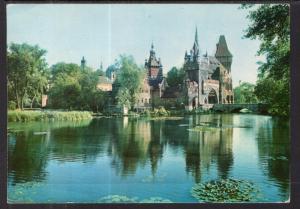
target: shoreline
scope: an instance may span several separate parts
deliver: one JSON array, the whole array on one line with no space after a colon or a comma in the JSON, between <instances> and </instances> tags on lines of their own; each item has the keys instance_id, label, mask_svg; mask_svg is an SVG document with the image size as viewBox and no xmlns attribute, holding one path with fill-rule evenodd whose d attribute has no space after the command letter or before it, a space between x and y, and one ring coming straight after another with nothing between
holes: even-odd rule
<instances>
[{"instance_id":1,"label":"shoreline","mask_svg":"<svg viewBox=\"0 0 300 209\"><path fill-rule=\"evenodd\" d=\"M51 110L8 110L7 115L7 122L20 122L43 121L71 121L90 120L98 118L119 118L123 117L136 118L149 118L154 120L162 118L183 117L189 115L195 115L218 114L254 114L270 116L276 116L276 115L253 113L239 113L221 112L217 112L209 110L204 111L202 110L194 110L190 111L182 110L170 110L170 111L163 109L157 109L155 110L141 113L133 112L129 112L128 114L116 113L95 113L88 111L73 111Z\"/></svg>"}]
</instances>

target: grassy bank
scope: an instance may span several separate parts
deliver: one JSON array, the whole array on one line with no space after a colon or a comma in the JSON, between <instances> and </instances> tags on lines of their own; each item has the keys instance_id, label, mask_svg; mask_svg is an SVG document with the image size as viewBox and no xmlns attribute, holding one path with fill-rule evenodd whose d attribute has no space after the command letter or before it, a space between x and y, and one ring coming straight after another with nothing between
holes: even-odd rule
<instances>
[{"instance_id":1,"label":"grassy bank","mask_svg":"<svg viewBox=\"0 0 300 209\"><path fill-rule=\"evenodd\" d=\"M29 110L23 111L19 110L15 110L13 111L8 111L8 122L18 122L39 121L75 121L88 119L92 119L92 113L87 111L48 111L50 110L44 111L39 111L35 110L33 111Z\"/></svg>"}]
</instances>

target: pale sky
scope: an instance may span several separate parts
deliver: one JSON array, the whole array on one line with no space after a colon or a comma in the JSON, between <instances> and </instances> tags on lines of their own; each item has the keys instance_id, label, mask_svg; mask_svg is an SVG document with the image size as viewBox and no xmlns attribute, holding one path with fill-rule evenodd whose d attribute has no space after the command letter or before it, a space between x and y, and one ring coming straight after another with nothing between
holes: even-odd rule
<instances>
[{"instance_id":1,"label":"pale sky","mask_svg":"<svg viewBox=\"0 0 300 209\"><path fill-rule=\"evenodd\" d=\"M87 61L87 65L95 69L99 68L101 61L105 70L121 54L133 55L137 64L142 65L149 56L150 47L153 42L157 57L161 58L165 75L173 66L182 67L185 51L189 51L193 45L196 26L198 30L198 38L200 49L203 54L207 51L209 55L214 55L216 48L216 44L220 35L225 35L229 50L233 53L232 76L234 86L238 85L239 80L255 83L257 74L257 62L264 59L255 55L261 42L242 38L244 31L250 23L246 18L247 11L238 9L239 4L110 4L10 4L7 8L7 43L21 43L26 42L33 45L37 44L42 48L47 50L46 60L50 66L58 62L75 63L79 64L83 55Z\"/></svg>"}]
</instances>

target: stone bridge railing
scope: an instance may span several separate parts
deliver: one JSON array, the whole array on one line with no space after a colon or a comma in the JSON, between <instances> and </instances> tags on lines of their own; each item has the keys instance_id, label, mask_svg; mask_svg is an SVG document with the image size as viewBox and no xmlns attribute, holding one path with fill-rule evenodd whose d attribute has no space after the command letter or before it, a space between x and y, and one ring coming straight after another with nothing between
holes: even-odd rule
<instances>
[{"instance_id":1,"label":"stone bridge railing","mask_svg":"<svg viewBox=\"0 0 300 209\"><path fill-rule=\"evenodd\" d=\"M214 104L212 108L212 110L222 112L237 112L241 110L242 109L247 109L252 111L253 112L259 113L263 113L267 111L267 105L265 104L258 103L256 104Z\"/></svg>"}]
</instances>

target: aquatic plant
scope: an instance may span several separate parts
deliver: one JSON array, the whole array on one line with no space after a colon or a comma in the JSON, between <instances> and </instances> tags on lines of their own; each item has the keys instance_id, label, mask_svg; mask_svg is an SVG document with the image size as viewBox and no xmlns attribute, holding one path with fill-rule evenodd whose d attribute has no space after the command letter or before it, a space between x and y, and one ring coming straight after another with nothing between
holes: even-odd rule
<instances>
[{"instance_id":1,"label":"aquatic plant","mask_svg":"<svg viewBox=\"0 0 300 209\"><path fill-rule=\"evenodd\" d=\"M203 183L199 183L194 186L191 191L192 196L199 200L199 202L247 202L254 201L257 199L259 191L252 182L244 180L240 180L231 178L227 179L215 180L209 182Z\"/></svg>"},{"instance_id":2,"label":"aquatic plant","mask_svg":"<svg viewBox=\"0 0 300 209\"><path fill-rule=\"evenodd\" d=\"M41 187L41 183L37 182L28 182L24 183L16 184L15 186L11 187L8 188L8 195L7 193L8 199L8 203L30 203L34 202L32 198L34 196L37 194L37 190Z\"/></svg>"},{"instance_id":3,"label":"aquatic plant","mask_svg":"<svg viewBox=\"0 0 300 209\"><path fill-rule=\"evenodd\" d=\"M148 119L151 120L155 120L153 121L160 120L181 120L184 118L182 117L168 116L167 117L163 116L159 117L155 117Z\"/></svg>"},{"instance_id":4,"label":"aquatic plant","mask_svg":"<svg viewBox=\"0 0 300 209\"><path fill-rule=\"evenodd\" d=\"M166 199L159 197L150 197L150 198L142 200L142 201L139 202L141 203L172 203L172 201L168 199Z\"/></svg>"},{"instance_id":5,"label":"aquatic plant","mask_svg":"<svg viewBox=\"0 0 300 209\"><path fill-rule=\"evenodd\" d=\"M132 198L122 195L108 195L110 196L106 196L101 198L96 202L103 203L134 203L138 202L138 198L134 197Z\"/></svg>"},{"instance_id":6,"label":"aquatic plant","mask_svg":"<svg viewBox=\"0 0 300 209\"><path fill-rule=\"evenodd\" d=\"M101 198L96 202L99 203L172 203L172 201L168 199L165 199L161 197L152 197L145 199L144 199L140 201L139 199L138 201L138 197L128 197L124 195L110 195Z\"/></svg>"}]
</instances>

